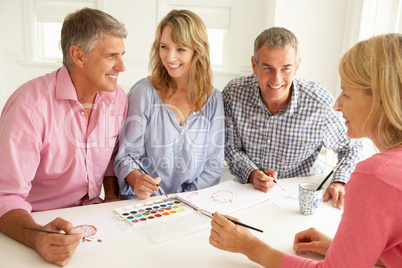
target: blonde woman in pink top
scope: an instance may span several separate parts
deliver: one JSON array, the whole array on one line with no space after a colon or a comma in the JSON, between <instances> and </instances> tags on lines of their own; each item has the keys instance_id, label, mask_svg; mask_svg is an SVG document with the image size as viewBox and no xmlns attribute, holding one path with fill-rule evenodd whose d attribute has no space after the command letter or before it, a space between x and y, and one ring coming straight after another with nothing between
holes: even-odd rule
<instances>
[{"instance_id":1,"label":"blonde woman in pink top","mask_svg":"<svg viewBox=\"0 0 402 268\"><path fill-rule=\"evenodd\" d=\"M402 34L388 34L375 37L358 43L343 55L339 64L342 93L338 98L334 109L343 113L348 130L347 133L350 138L361 138L366 137L372 140L380 152L357 165L346 187L344 212L336 234L333 239L312 228L295 235L293 248L297 254L309 251L316 252L326 256L322 262L280 252L251 234L247 229L235 225L216 212L211 224L212 228L209 242L219 249L246 254L249 259L266 267L372 267L376 265L390 267L402 267L402 191L402 152Z\"/></svg>"}]
</instances>

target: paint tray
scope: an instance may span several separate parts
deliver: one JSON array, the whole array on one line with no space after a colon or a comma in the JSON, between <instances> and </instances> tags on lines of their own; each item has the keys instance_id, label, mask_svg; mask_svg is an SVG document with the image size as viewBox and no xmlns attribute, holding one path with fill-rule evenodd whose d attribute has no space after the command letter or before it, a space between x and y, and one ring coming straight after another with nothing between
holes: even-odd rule
<instances>
[{"instance_id":1,"label":"paint tray","mask_svg":"<svg viewBox=\"0 0 402 268\"><path fill-rule=\"evenodd\" d=\"M159 243L200 231L210 228L210 219L196 212L185 204L174 198L166 198L168 199L154 200L155 201L115 209L118 218L127 222L144 235L150 239L153 243Z\"/></svg>"}]
</instances>

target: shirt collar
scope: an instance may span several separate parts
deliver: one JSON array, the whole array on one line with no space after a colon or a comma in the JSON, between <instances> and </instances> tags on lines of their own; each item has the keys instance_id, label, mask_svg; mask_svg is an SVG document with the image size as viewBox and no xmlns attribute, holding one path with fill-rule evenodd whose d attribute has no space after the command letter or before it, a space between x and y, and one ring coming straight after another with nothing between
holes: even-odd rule
<instances>
[{"instance_id":1,"label":"shirt collar","mask_svg":"<svg viewBox=\"0 0 402 268\"><path fill-rule=\"evenodd\" d=\"M75 88L73 84L67 68L64 66L59 69L57 74L56 91L56 98L59 99L66 99L73 100L78 102L78 100ZM103 101L107 105L113 103L113 94L116 94L117 89L115 92L108 92L104 91L97 93L97 95L95 99L96 102Z\"/></svg>"}]
</instances>

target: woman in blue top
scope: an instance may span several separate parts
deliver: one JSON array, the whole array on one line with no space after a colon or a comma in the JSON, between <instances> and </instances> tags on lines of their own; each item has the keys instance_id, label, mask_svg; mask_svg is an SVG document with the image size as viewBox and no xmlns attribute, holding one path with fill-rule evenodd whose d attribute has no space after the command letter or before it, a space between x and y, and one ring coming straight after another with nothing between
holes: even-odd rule
<instances>
[{"instance_id":1,"label":"woman in blue top","mask_svg":"<svg viewBox=\"0 0 402 268\"><path fill-rule=\"evenodd\" d=\"M132 87L128 95L129 101L128 114L120 141L119 149L114 165L114 169L119 181L121 199L139 198L144 199L154 195L161 195L157 184L167 193L173 193L196 190L208 187L218 183L222 174L224 154L224 113L221 93L212 86L212 75L209 57L209 47L206 28L201 19L195 14L187 10L172 10L160 23L156 32L156 37L151 50L150 65L151 76L141 80ZM145 170L147 174L143 173L135 161Z\"/></svg>"}]
</instances>

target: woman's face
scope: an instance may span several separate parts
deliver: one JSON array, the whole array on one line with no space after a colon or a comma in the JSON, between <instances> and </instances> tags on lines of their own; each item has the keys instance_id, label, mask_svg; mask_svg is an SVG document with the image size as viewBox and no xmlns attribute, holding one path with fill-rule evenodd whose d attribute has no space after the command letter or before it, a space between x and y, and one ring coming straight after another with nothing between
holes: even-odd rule
<instances>
[{"instance_id":1,"label":"woman's face","mask_svg":"<svg viewBox=\"0 0 402 268\"><path fill-rule=\"evenodd\" d=\"M338 98L334 106L334 110L342 112L343 117L346 121L345 123L348 129L347 133L348 137L353 138L357 138L370 137L369 133L364 133L363 126L368 117L371 109L372 103L372 96L366 93L365 94L365 90L352 88L346 85L341 81L341 86L342 92Z\"/></svg>"},{"instance_id":2,"label":"woman's face","mask_svg":"<svg viewBox=\"0 0 402 268\"><path fill-rule=\"evenodd\" d=\"M159 50L161 59L170 76L173 78L186 81L189 77L189 73L194 53L194 49L176 44L171 37L171 30L170 26L167 26L163 29L161 37Z\"/></svg>"}]
</instances>

